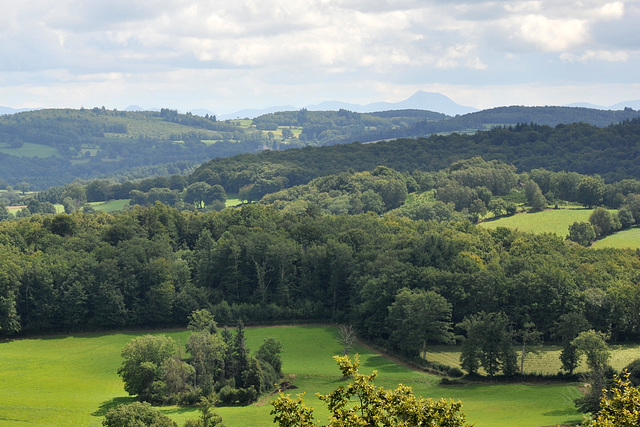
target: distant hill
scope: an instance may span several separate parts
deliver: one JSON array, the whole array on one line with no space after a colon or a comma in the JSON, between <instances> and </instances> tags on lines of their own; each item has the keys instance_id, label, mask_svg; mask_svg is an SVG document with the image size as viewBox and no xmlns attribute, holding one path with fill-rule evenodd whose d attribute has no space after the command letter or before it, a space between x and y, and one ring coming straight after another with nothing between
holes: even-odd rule
<instances>
[{"instance_id":1,"label":"distant hill","mask_svg":"<svg viewBox=\"0 0 640 427\"><path fill-rule=\"evenodd\" d=\"M365 142L402 136L411 125L423 120L442 120L446 115L420 110L399 110L389 114L362 114L345 111L314 112L306 110L264 114L252 120L219 120L212 115L179 114L176 110L138 111L139 107L132 105L125 111L108 110L103 108L83 109L53 109L23 112L0 116L0 180L13 186L27 181L35 191L67 183L77 178L88 179L104 176L132 179L153 175L182 173L187 168L213 158L232 156L238 154L309 146L342 144L357 141Z\"/></svg>"},{"instance_id":2,"label":"distant hill","mask_svg":"<svg viewBox=\"0 0 640 427\"><path fill-rule=\"evenodd\" d=\"M0 106L0 115L11 114L27 111L34 111L38 109L31 109L27 108L23 109L18 109L2 106Z\"/></svg>"},{"instance_id":3,"label":"distant hill","mask_svg":"<svg viewBox=\"0 0 640 427\"><path fill-rule=\"evenodd\" d=\"M255 192L260 195L276 191L280 188L308 183L313 178L348 171L369 171L379 166L386 166L402 172L423 171L434 171L445 168L457 161L479 156L487 160L498 160L515 166L519 172L542 168L552 171L570 171L588 175L599 174L608 182L638 178L640 161L640 119L635 119L612 126L598 127L583 123L575 123L554 127L531 124L526 124L509 127L499 127L469 135L454 133L447 135L434 134L426 138L389 140L371 144L344 144L327 147L307 147L300 150L268 151L257 154L247 154L224 159L214 159L202 165L193 172L193 177L201 176L207 168L221 178L219 182L230 193L235 192L244 186L255 186L261 190Z\"/></svg>"},{"instance_id":4,"label":"distant hill","mask_svg":"<svg viewBox=\"0 0 640 427\"><path fill-rule=\"evenodd\" d=\"M601 127L640 117L640 112L631 109L621 110L604 110L576 107L535 107L511 106L509 107L500 107L449 118L436 122L425 121L417 124L408 132L407 136L421 136L436 133L463 132L473 132L479 130L485 130L495 126L513 125L527 123L533 123L542 125L555 126L559 124L580 123L585 123Z\"/></svg>"},{"instance_id":5,"label":"distant hill","mask_svg":"<svg viewBox=\"0 0 640 427\"><path fill-rule=\"evenodd\" d=\"M302 108L312 111L337 111L342 109L359 113L368 113L389 110L404 110L415 109L426 110L440 113L451 116L470 113L479 110L476 108L465 106L456 103L446 96L439 93L418 91L410 97L400 102L375 102L364 105L333 100L324 101L317 104L306 105ZM283 106L279 107L273 106L261 109L246 109L227 114L218 114L217 116L220 120L243 118L254 118L266 114L282 111L292 111L301 109L291 106ZM192 110L193 114L199 111L204 112L208 110Z\"/></svg>"},{"instance_id":6,"label":"distant hill","mask_svg":"<svg viewBox=\"0 0 640 427\"><path fill-rule=\"evenodd\" d=\"M284 106L275 106L269 107L262 109L245 109L241 110L228 114L223 114L217 115L218 119L223 120L243 119L246 118L252 119L263 115L277 112L282 111L288 111L299 110L295 107L290 105ZM195 112L200 110L193 110L194 114Z\"/></svg>"},{"instance_id":7,"label":"distant hill","mask_svg":"<svg viewBox=\"0 0 640 427\"><path fill-rule=\"evenodd\" d=\"M479 110L475 108L461 105L456 103L444 95L438 93L419 91L410 97L402 101L396 103L388 102L377 102L364 105L342 103L337 101L326 101L316 105L307 106L306 108L310 110L337 110L341 108L360 113L368 113L377 111L392 110L417 109L427 110L437 112L451 116L470 113Z\"/></svg>"},{"instance_id":8,"label":"distant hill","mask_svg":"<svg viewBox=\"0 0 640 427\"><path fill-rule=\"evenodd\" d=\"M621 110L627 108L631 108L635 110L640 110L640 100L631 100L629 101L624 101L616 104L610 107L610 109L615 110L619 109Z\"/></svg>"},{"instance_id":9,"label":"distant hill","mask_svg":"<svg viewBox=\"0 0 640 427\"><path fill-rule=\"evenodd\" d=\"M597 105L585 102L581 102L573 103L566 106L568 107L580 107L597 109L608 110L623 110L626 108L631 108L635 110L640 110L640 100L629 100L625 101L609 106L605 106Z\"/></svg>"},{"instance_id":10,"label":"distant hill","mask_svg":"<svg viewBox=\"0 0 640 427\"><path fill-rule=\"evenodd\" d=\"M157 111L118 111L101 108L85 109L56 109L21 112L0 116L0 181L14 186L21 182L28 182L34 191L64 184L79 178L113 177L120 179L142 178L147 176L183 173L191 167L214 158L311 146L320 146L423 137L434 134L471 133L496 127L532 123L553 126L580 122L599 127L607 126L640 117L640 112L630 108L615 111L572 107L528 107L512 106L480 111L453 117L439 112L415 108L378 110L370 113L357 113L345 108L335 111L290 110L263 114L251 120L219 120L213 115L179 114L176 110L164 109ZM417 105L428 99L443 99L433 94L420 93L395 107ZM390 104L369 104L369 108L388 108ZM449 156L445 149L440 155Z\"/></svg>"}]
</instances>

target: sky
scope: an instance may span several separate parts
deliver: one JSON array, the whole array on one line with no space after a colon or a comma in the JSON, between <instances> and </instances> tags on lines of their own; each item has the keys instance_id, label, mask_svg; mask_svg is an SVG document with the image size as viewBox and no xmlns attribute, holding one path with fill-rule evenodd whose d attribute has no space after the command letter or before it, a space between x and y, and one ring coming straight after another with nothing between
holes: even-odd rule
<instances>
[{"instance_id":1,"label":"sky","mask_svg":"<svg viewBox=\"0 0 640 427\"><path fill-rule=\"evenodd\" d=\"M496 1L472 0L225 0L193 1L171 0L4 0L0 20L0 105L14 108L101 107L124 109L133 104L148 109L165 107L186 111L204 109L217 113L230 113L241 109L291 105L298 108L328 100L362 104L381 101L400 102L419 90L440 93L460 104L483 109L505 105L565 105L581 101L605 106L640 98L640 1L574 0Z\"/></svg>"}]
</instances>

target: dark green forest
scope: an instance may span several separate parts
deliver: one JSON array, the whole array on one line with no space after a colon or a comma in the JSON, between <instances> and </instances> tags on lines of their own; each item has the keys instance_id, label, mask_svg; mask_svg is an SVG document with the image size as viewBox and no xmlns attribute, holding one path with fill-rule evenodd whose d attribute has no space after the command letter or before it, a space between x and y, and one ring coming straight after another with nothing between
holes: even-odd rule
<instances>
[{"instance_id":1,"label":"dark green forest","mask_svg":"<svg viewBox=\"0 0 640 427\"><path fill-rule=\"evenodd\" d=\"M479 312L504 312L515 330L532 322L547 340L554 340L554 329L564 314L573 313L585 318L591 327L611 334L612 340L633 340L640 336L640 257L632 250L595 250L567 244L556 235L533 235L505 229L489 231L465 221L416 221L391 215L379 216L375 214L345 215L287 214L257 204L216 212L184 212L159 204L152 207L136 207L129 212L39 216L0 223L0 269L1 333L6 336L18 333L68 332L83 330L184 325L189 313L207 307L221 325L234 324L238 318L250 323L330 321L355 324L361 337L402 352L413 353L417 347L397 344L404 323L390 320L390 307L408 297L406 291L426 291L451 304L450 327Z\"/></svg>"},{"instance_id":2,"label":"dark green forest","mask_svg":"<svg viewBox=\"0 0 640 427\"><path fill-rule=\"evenodd\" d=\"M304 184L313 178L350 170L360 171L371 170L382 165L403 172L440 170L457 161L479 156L487 160L497 160L513 165L521 172L539 168L555 171L568 171L591 175L599 174L608 182L619 181L626 178L637 179L640 174L640 119L601 128L581 123L553 127L531 124L495 128L489 131L478 132L473 135L454 134L448 135L434 135L424 138L383 141L373 144L351 144L319 148L308 147L303 149L240 155L227 159L214 159L200 166L194 173L199 174L205 169L210 169L221 178L219 182L229 192L237 192L242 185L264 183L277 179L284 180L284 186Z\"/></svg>"}]
</instances>

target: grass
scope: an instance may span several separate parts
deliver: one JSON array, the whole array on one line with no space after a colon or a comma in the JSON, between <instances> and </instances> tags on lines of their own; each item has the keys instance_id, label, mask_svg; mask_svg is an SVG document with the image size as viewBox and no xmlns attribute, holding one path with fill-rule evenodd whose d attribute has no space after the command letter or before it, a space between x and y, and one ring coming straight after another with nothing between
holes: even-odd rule
<instances>
[{"instance_id":1,"label":"grass","mask_svg":"<svg viewBox=\"0 0 640 427\"><path fill-rule=\"evenodd\" d=\"M551 209L538 212L524 212L508 217L503 217L496 219L485 220L480 225L491 230L498 227L503 227L515 229L526 232L539 233L553 233L565 238L568 234L568 228L574 222L589 222L589 217L594 210L576 207L567 207L569 208ZM640 249L640 228L633 228L626 230L617 232L593 243L592 248L623 248ZM611 210L612 213L617 211Z\"/></svg>"},{"instance_id":2,"label":"grass","mask_svg":"<svg viewBox=\"0 0 640 427\"><path fill-rule=\"evenodd\" d=\"M569 209L553 209L536 212L529 212L519 213L512 216L499 218L495 220L485 221L481 223L482 226L491 229L502 227L517 229L524 232L543 233L553 233L565 238L568 234L568 229L571 224L575 222L588 222L593 209L571 208Z\"/></svg>"},{"instance_id":3,"label":"grass","mask_svg":"<svg viewBox=\"0 0 640 427\"><path fill-rule=\"evenodd\" d=\"M226 207L232 207L237 206L242 204L242 201L236 197L234 198L227 198L226 203L225 201Z\"/></svg>"},{"instance_id":4,"label":"grass","mask_svg":"<svg viewBox=\"0 0 640 427\"><path fill-rule=\"evenodd\" d=\"M97 211L110 212L123 210L129 206L130 199L118 199L114 200L110 200L106 202L94 202L88 203Z\"/></svg>"},{"instance_id":5,"label":"grass","mask_svg":"<svg viewBox=\"0 0 640 427\"><path fill-rule=\"evenodd\" d=\"M119 355L122 348L129 340L144 332L95 334L25 339L0 343L0 422L3 426L42 425L72 425L99 426L105 411L118 404L132 401L127 395L116 372L121 360ZM496 384L442 387L438 385L438 378L403 367L363 346L356 346L351 350L360 354L362 372L369 373L375 369L380 373L375 385L394 388L400 383L411 385L416 394L434 398L449 397L461 400L469 421L479 426L531 426L550 425L581 420L572 403L580 393L574 384ZM335 340L336 330L329 326L288 326L284 327L250 328L246 330L247 346L255 351L265 337L274 336L283 343L283 369L287 378L300 388L291 394L306 392L305 401L316 409L315 417L326 422L327 412L316 397L315 392L327 393L343 383L332 356L341 352L341 345ZM271 424L269 397L261 402L247 407L225 407L216 409L227 426L262 426ZM181 424L188 418L197 417L197 411L192 408L166 407L162 410ZM184 330L163 332L183 345L188 335ZM629 351L637 353L637 347Z\"/></svg>"},{"instance_id":6,"label":"grass","mask_svg":"<svg viewBox=\"0 0 640 427\"><path fill-rule=\"evenodd\" d=\"M617 232L614 234L606 237L593 243L592 247L597 248L618 248L622 249L627 248L636 249L640 249L640 228L636 227L636 228L629 229Z\"/></svg>"},{"instance_id":7,"label":"grass","mask_svg":"<svg viewBox=\"0 0 640 427\"><path fill-rule=\"evenodd\" d=\"M55 156L58 156L58 152L56 148L40 144L30 143L26 142L19 148L8 148L4 147L0 148L0 153L1 153L17 157L34 157L43 158Z\"/></svg>"}]
</instances>

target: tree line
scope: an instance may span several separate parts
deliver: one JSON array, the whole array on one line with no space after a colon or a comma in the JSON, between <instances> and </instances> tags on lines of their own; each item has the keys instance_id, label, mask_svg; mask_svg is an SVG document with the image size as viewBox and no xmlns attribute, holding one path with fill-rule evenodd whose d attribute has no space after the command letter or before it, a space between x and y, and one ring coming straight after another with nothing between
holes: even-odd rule
<instances>
[{"instance_id":1,"label":"tree line","mask_svg":"<svg viewBox=\"0 0 640 427\"><path fill-rule=\"evenodd\" d=\"M450 337L425 330L423 337L415 335L409 327L415 301L428 300L444 314L439 320L445 329L461 334L458 324L479 313L504 313L514 331L532 322L545 340L554 340L557 324L566 313L579 313L593 329L608 333L616 342L640 337L638 291L640 265L636 252L621 250L594 250L568 245L557 236L528 234L502 228L489 231L465 221L416 221L392 215L321 215L311 210L298 214L281 212L267 206L251 205L219 212L182 212L161 204L119 213L41 215L0 223L0 293L3 306L0 319L1 335L130 327L180 326L192 311L207 308L222 325L233 325L239 318L252 323L295 321L327 321L353 324L361 337L414 356L427 343Z\"/></svg>"}]
</instances>

